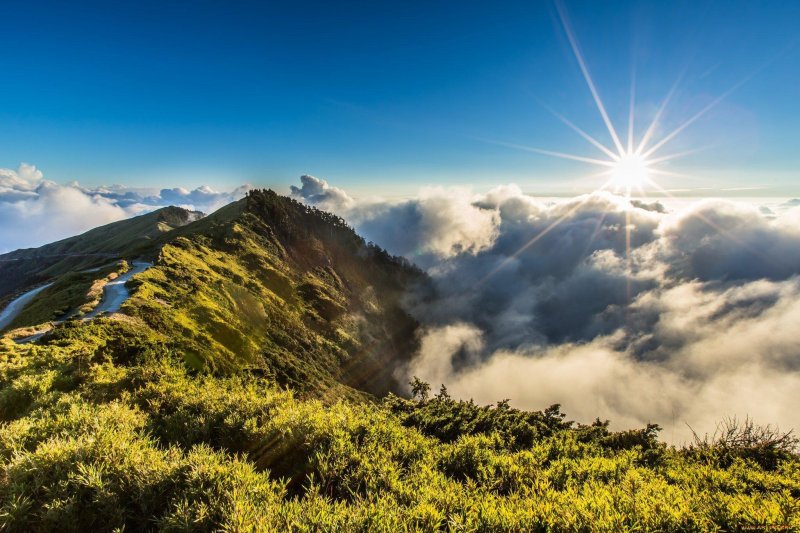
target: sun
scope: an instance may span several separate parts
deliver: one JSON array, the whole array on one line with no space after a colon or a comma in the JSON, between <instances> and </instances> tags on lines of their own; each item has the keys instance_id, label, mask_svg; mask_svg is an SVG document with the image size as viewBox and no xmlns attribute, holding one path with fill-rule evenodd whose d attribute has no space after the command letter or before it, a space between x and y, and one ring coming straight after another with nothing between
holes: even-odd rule
<instances>
[{"instance_id":1,"label":"sun","mask_svg":"<svg viewBox=\"0 0 800 533\"><path fill-rule=\"evenodd\" d=\"M602 168L601 172L590 174L587 178L602 178L603 182L594 192L611 189L616 193L622 193L629 198L634 194L644 196L647 189L670 196L669 191L657 182L656 177L695 178L691 175L677 172L664 167L663 163L701 151L705 147L693 148L680 152L664 155L660 153L662 149L752 77L748 76L734 85L658 140L654 139L661 126L661 118L677 90L683 75L674 83L657 109L649 125L641 136L636 132L634 116L636 94L635 71L632 67L626 139L615 128L591 76L562 2L556 1L556 9L563 29L587 86L610 137L612 145L606 145L554 110L543 104L546 109L558 119L601 152L603 156L585 156L492 140L484 141L517 149L590 164Z\"/></svg>"},{"instance_id":2,"label":"sun","mask_svg":"<svg viewBox=\"0 0 800 533\"><path fill-rule=\"evenodd\" d=\"M611 183L615 189L615 192L624 191L629 196L633 189L641 191L644 185L650 180L648 164L649 166L649 161L641 155L634 152L625 153L614 162L611 171Z\"/></svg>"}]
</instances>

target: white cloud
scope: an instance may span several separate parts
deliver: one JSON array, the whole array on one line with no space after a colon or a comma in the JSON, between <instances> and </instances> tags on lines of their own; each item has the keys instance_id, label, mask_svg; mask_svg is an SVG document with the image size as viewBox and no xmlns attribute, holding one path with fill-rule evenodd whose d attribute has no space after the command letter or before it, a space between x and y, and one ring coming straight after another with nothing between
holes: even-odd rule
<instances>
[{"instance_id":1,"label":"white cloud","mask_svg":"<svg viewBox=\"0 0 800 533\"><path fill-rule=\"evenodd\" d=\"M304 175L300 177L301 183L301 187L291 186L290 189L293 196L300 198L309 203L317 205L321 208L329 211L338 212L353 205L354 200L341 189L329 186L326 181L309 175Z\"/></svg>"},{"instance_id":2,"label":"white cloud","mask_svg":"<svg viewBox=\"0 0 800 533\"><path fill-rule=\"evenodd\" d=\"M42 172L32 165L23 163L17 170L0 169L0 253L24 247L34 247L81 233L97 226L126 218L168 205L177 205L191 209L209 212L243 196L249 187L244 185L231 192L217 192L204 186L191 191L179 188L162 190L154 194L147 194L122 187L105 187L90 189L82 187L76 182L63 185L44 179Z\"/></svg>"},{"instance_id":3,"label":"white cloud","mask_svg":"<svg viewBox=\"0 0 800 533\"><path fill-rule=\"evenodd\" d=\"M416 198L399 203L356 200L335 204L341 214L362 233L394 253L406 255L428 269L432 281L421 291L408 296L409 310L425 325L420 352L400 377L418 376L436 385L444 382L453 395L489 403L508 397L515 406L536 410L559 401L570 416L587 423L597 417L609 418L617 429L659 422L666 438L681 442L691 434L685 422L698 431L713 431L715 422L728 415L751 415L759 422L800 429L800 400L794 392L800 384L800 344L795 333L800 320L800 208L790 206L773 213L745 203L703 201L670 212L660 203L632 202L611 194L597 193L556 203L539 202L513 186L501 186L481 196L461 190L427 189Z\"/></svg>"},{"instance_id":4,"label":"white cloud","mask_svg":"<svg viewBox=\"0 0 800 533\"><path fill-rule=\"evenodd\" d=\"M443 258L448 258L464 253L475 253L490 246L496 236L499 217L495 212L473 205L477 198L466 188L427 187L421 190L417 198L408 201L394 202L385 202L378 200L357 201L342 190L331 186L324 180L305 175L301 177L301 187L291 186L291 196L338 214L357 227L362 236L383 246L396 255L403 255L425 266L431 265Z\"/></svg>"}]
</instances>

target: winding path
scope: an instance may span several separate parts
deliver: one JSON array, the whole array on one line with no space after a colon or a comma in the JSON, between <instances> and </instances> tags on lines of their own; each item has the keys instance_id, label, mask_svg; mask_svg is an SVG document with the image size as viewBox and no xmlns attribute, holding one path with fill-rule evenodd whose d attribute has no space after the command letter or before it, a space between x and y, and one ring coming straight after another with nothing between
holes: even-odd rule
<instances>
[{"instance_id":1,"label":"winding path","mask_svg":"<svg viewBox=\"0 0 800 533\"><path fill-rule=\"evenodd\" d=\"M112 281L108 282L105 286L102 300L93 310L85 315L83 320L89 320L101 314L108 313L112 313L118 311L123 303L129 298L130 294L125 285L133 276L145 271L147 269L152 266L152 263L144 262L132 262L132 268Z\"/></svg>"},{"instance_id":2,"label":"winding path","mask_svg":"<svg viewBox=\"0 0 800 533\"><path fill-rule=\"evenodd\" d=\"M90 320L99 315L117 312L125 301L129 298L130 294L125 285L133 276L145 271L153 265L148 262L136 261L132 263L132 268L112 281L106 284L103 291L103 296L99 304L90 312L83 317L84 321ZM53 284L52 282L31 290L12 300L0 314L0 330L10 325L29 302L39 293ZM17 343L25 343L33 341L44 335L48 330L16 340ZM55 325L62 323L62 320L51 322Z\"/></svg>"},{"instance_id":3,"label":"winding path","mask_svg":"<svg viewBox=\"0 0 800 533\"><path fill-rule=\"evenodd\" d=\"M51 286L52 282L28 291L10 302L7 305L0 314L0 330L3 329L13 322L13 321L30 301L32 301L35 296L45 289Z\"/></svg>"}]
</instances>

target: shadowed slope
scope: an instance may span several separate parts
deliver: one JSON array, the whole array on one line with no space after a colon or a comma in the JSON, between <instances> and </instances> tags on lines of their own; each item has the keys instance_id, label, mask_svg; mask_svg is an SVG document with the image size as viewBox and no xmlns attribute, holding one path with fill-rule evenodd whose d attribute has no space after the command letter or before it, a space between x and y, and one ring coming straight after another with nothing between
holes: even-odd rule
<instances>
[{"instance_id":1,"label":"shadowed slope","mask_svg":"<svg viewBox=\"0 0 800 533\"><path fill-rule=\"evenodd\" d=\"M226 373L243 367L273 376L279 383L303 390L324 391L343 383L378 395L397 388L391 373L414 352L416 322L401 309L399 301L408 284L425 276L403 259L391 257L383 250L364 241L339 218L268 191L253 191L245 198L207 217L168 234L154 267L134 279L135 291L123 310L142 319L154 329L180 340L180 349L189 365Z\"/></svg>"}]
</instances>

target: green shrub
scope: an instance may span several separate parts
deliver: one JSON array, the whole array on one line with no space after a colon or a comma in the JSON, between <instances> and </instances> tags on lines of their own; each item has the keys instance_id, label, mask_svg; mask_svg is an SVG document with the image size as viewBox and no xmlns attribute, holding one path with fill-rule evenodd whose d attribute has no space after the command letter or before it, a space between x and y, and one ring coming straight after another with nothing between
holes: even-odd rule
<instances>
[{"instance_id":1,"label":"green shrub","mask_svg":"<svg viewBox=\"0 0 800 533\"><path fill-rule=\"evenodd\" d=\"M0 403L6 420L0 426L0 529L11 531L432 531L716 531L772 526L800 528L800 461L785 441L717 441L704 447L670 448L657 440L657 427L613 433L605 421L586 426L570 423L556 406L537 413L515 410L506 403L483 407L449 398L445 392L412 401L390 396L382 404L362 400L312 399L278 387L270 378L245 372L219 376L187 369L180 354L138 322L102 320L68 327L40 346L4 344L0 349ZM766 436L752 428L749 434Z\"/></svg>"}]
</instances>

